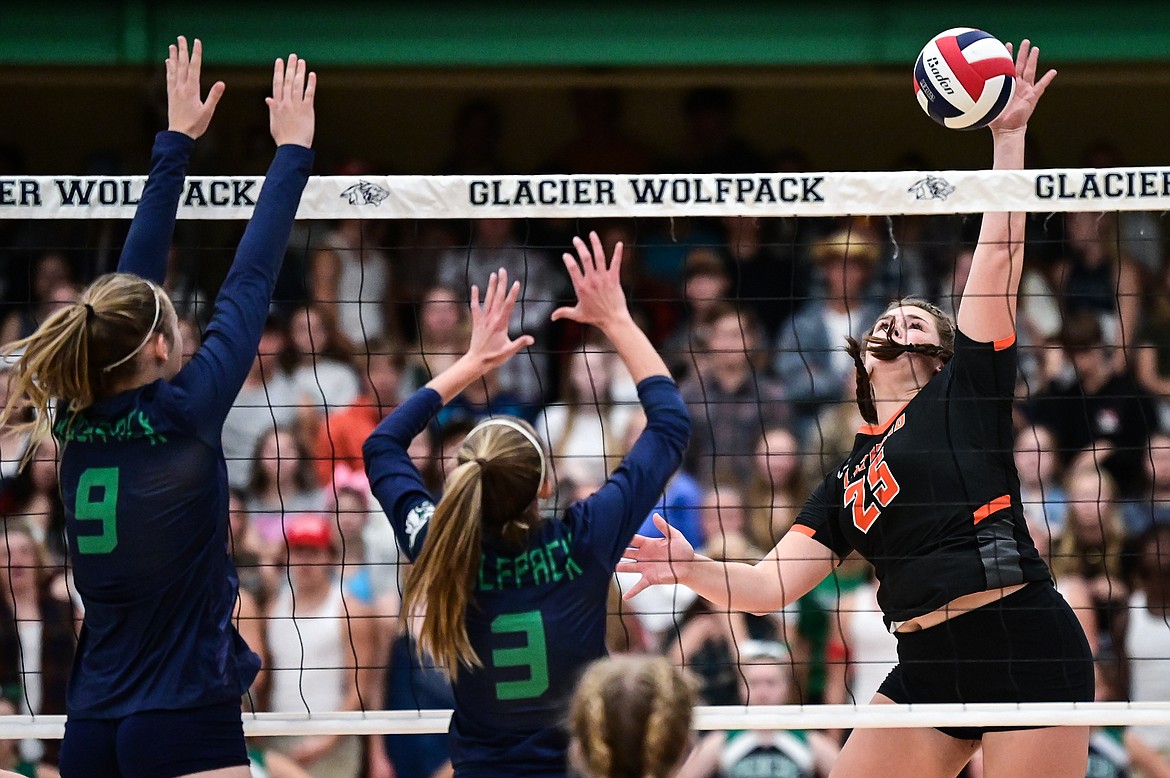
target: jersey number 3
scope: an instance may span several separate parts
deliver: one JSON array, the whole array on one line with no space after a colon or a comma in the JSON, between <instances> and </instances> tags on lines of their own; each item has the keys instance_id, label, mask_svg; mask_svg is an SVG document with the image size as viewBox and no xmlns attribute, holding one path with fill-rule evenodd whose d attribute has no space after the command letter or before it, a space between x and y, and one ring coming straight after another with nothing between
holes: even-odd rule
<instances>
[{"instance_id":1,"label":"jersey number 3","mask_svg":"<svg viewBox=\"0 0 1170 778\"><path fill-rule=\"evenodd\" d=\"M847 484L844 493L844 505L852 508L854 526L866 534L880 516L882 508L888 506L901 490L884 458L884 449L879 447L871 456L872 460L867 469L866 474ZM866 497L867 485L872 494L872 501L867 505Z\"/></svg>"},{"instance_id":2,"label":"jersey number 3","mask_svg":"<svg viewBox=\"0 0 1170 778\"><path fill-rule=\"evenodd\" d=\"M512 667L526 667L530 677L526 680L501 681L496 683L496 697L500 701L529 699L541 696L549 688L549 676L546 641L542 615L540 610L500 615L491 622L491 629L494 634L517 633L525 635L525 644L519 647L494 649L492 653L492 662L495 668Z\"/></svg>"},{"instance_id":3,"label":"jersey number 3","mask_svg":"<svg viewBox=\"0 0 1170 778\"><path fill-rule=\"evenodd\" d=\"M112 552L117 547L117 506L119 486L119 469L115 467L96 467L83 470L78 481L74 511L75 518L80 522L101 522L100 534L90 534L76 537L78 552L82 554L104 554Z\"/></svg>"}]
</instances>

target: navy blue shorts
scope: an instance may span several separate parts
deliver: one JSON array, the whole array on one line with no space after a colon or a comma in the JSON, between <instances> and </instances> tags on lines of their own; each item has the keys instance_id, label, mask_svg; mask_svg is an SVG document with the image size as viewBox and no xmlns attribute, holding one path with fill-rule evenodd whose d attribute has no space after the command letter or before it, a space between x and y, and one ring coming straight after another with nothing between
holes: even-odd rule
<instances>
[{"instance_id":1,"label":"navy blue shorts","mask_svg":"<svg viewBox=\"0 0 1170 778\"><path fill-rule=\"evenodd\" d=\"M1085 635L1072 609L1049 582L1035 582L995 602L919 632L897 633L899 662L877 691L897 703L1093 702L1094 696L1094 672L1090 650ZM962 739L979 739L987 732L1034 728L1032 727L938 727L941 732Z\"/></svg>"},{"instance_id":2,"label":"navy blue shorts","mask_svg":"<svg viewBox=\"0 0 1170 778\"><path fill-rule=\"evenodd\" d=\"M118 719L67 719L59 764L62 778L174 778L210 770L249 764L243 731L240 701L234 701L195 709L146 711Z\"/></svg>"}]
</instances>

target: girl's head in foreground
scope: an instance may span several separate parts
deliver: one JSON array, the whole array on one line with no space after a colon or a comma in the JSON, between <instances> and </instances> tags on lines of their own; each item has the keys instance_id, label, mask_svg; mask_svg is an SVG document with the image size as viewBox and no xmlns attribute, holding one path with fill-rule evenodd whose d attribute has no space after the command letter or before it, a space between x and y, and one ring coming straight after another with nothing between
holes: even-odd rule
<instances>
[{"instance_id":1,"label":"girl's head in foreground","mask_svg":"<svg viewBox=\"0 0 1170 778\"><path fill-rule=\"evenodd\" d=\"M34 444L49 435L51 422L50 405L57 400L66 418L109 396L160 378L170 380L180 371L182 356L182 338L172 304L164 291L154 283L130 274L116 273L100 277L85 289L78 300L52 313L31 336L3 346L4 354L20 354L13 369L8 402L0 411L0 426L8 422L26 400L37 410L36 420L28 423Z\"/></svg>"},{"instance_id":2,"label":"girl's head in foreground","mask_svg":"<svg viewBox=\"0 0 1170 778\"><path fill-rule=\"evenodd\" d=\"M461 665L471 667L482 664L469 641L464 619L480 564L481 550L485 541L496 549L520 551L527 544L530 534L542 522L537 499L550 495L546 454L530 424L511 417L496 417L480 423L466 436L456 455L456 467L447 475L442 497L430 518L426 542L407 580L403 609L410 614L425 601L426 608L418 644L455 678Z\"/></svg>"},{"instance_id":3,"label":"girl's head in foreground","mask_svg":"<svg viewBox=\"0 0 1170 778\"><path fill-rule=\"evenodd\" d=\"M956 327L953 319L934 304L919 298L903 298L890 303L861 343L848 337L848 353L853 357L856 369L856 399L863 418L870 424L877 424L873 382L888 373L908 370L921 387L953 357Z\"/></svg>"},{"instance_id":4,"label":"girl's head in foreground","mask_svg":"<svg viewBox=\"0 0 1170 778\"><path fill-rule=\"evenodd\" d=\"M589 778L665 778L675 773L690 747L695 690L688 679L664 657L645 655L626 655L599 660L590 666L579 681L570 709L570 760L575 770Z\"/></svg>"}]
</instances>

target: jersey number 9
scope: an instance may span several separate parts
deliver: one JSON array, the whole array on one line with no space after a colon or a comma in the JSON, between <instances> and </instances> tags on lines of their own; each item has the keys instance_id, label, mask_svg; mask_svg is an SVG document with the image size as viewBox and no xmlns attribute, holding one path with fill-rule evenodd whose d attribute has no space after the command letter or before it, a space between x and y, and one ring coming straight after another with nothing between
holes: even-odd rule
<instances>
[{"instance_id":1,"label":"jersey number 9","mask_svg":"<svg viewBox=\"0 0 1170 778\"><path fill-rule=\"evenodd\" d=\"M92 521L101 522L101 533L96 535L77 536L77 551L82 554L107 554L117 547L117 517L116 512L119 487L119 471L117 467L87 468L81 474L77 485L74 515L78 521Z\"/></svg>"}]
</instances>

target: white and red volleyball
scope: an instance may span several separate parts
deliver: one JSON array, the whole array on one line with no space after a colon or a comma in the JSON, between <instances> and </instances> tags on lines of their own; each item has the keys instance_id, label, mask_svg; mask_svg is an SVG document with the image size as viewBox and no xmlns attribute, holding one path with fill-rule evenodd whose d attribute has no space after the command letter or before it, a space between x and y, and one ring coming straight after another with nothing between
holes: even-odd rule
<instances>
[{"instance_id":1,"label":"white and red volleyball","mask_svg":"<svg viewBox=\"0 0 1170 778\"><path fill-rule=\"evenodd\" d=\"M958 27L946 30L932 38L921 51L914 66L914 90L920 106L932 119L949 128L966 130L984 127L998 117L1013 96L1015 81L1015 64L1006 46L989 33L971 28Z\"/></svg>"}]
</instances>

